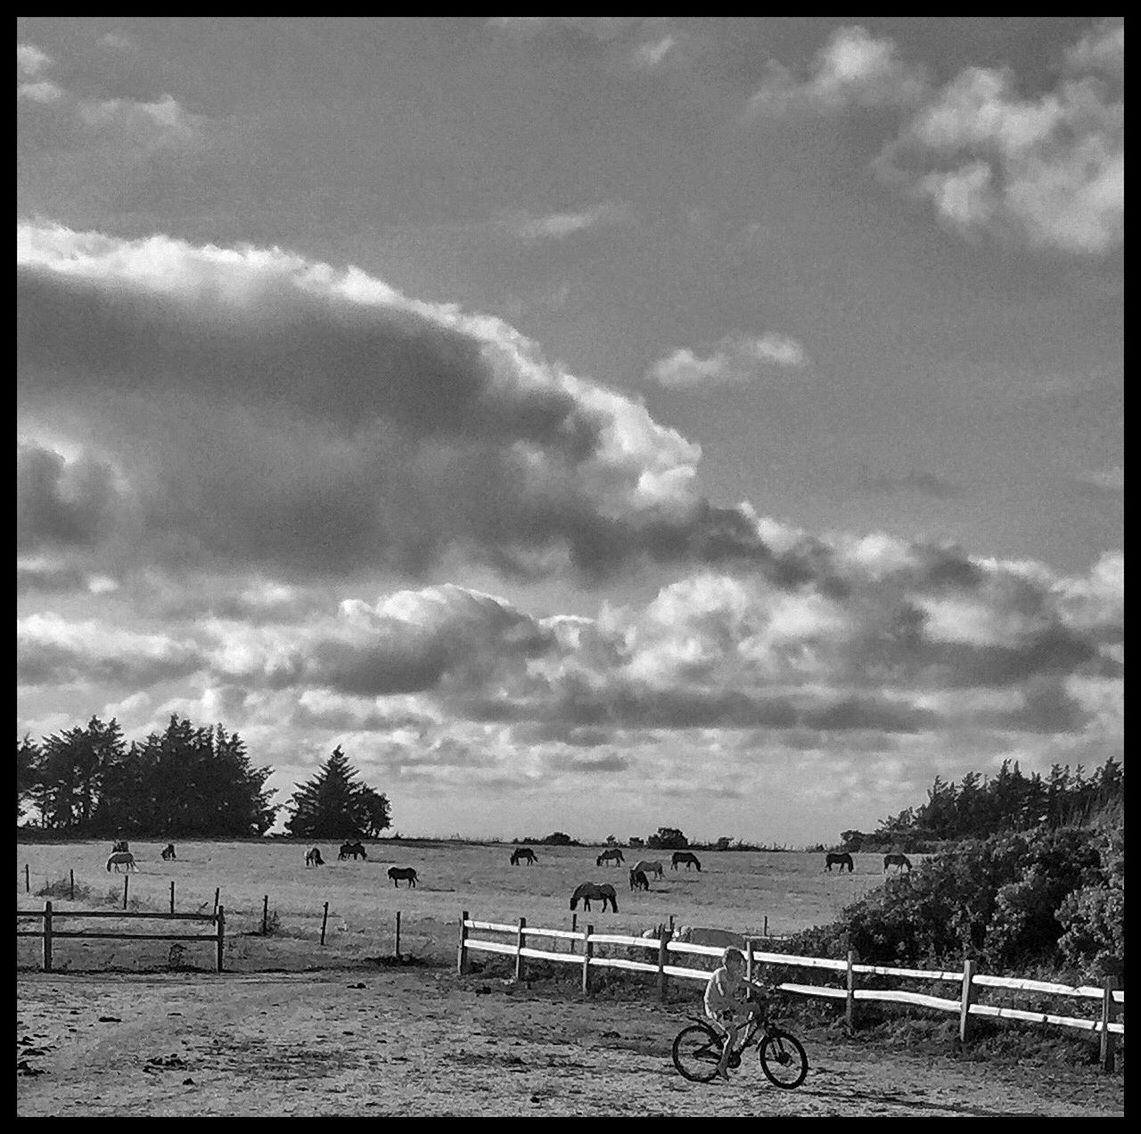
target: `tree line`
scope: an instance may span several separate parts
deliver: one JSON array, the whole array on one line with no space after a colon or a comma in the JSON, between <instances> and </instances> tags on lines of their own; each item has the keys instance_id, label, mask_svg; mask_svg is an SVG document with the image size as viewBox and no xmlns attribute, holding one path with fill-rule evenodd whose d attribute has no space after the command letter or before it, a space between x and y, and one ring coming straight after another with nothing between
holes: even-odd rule
<instances>
[{"instance_id":1,"label":"tree line","mask_svg":"<svg viewBox=\"0 0 1141 1134\"><path fill-rule=\"evenodd\" d=\"M1087 826L1099 819L1121 817L1124 806L1124 773L1121 763L1112 757L1088 776L1083 766L1053 765L1048 775L1023 775L1017 761L1004 760L998 773L989 779L972 770L957 785L936 774L925 804L907 808L882 820L874 832L841 831L842 849L850 852L896 850L921 852L936 849L939 844L1030 830L1041 825L1051 829Z\"/></svg>"},{"instance_id":2,"label":"tree line","mask_svg":"<svg viewBox=\"0 0 1141 1134\"><path fill-rule=\"evenodd\" d=\"M374 838L391 823L388 797L358 780L358 774L338 745L310 780L297 786L287 805L270 803L277 790L264 787L274 768L253 766L242 738L219 724L201 727L173 714L166 729L127 743L118 722L92 717L89 722L42 738L37 744L28 735L17 741L17 824L23 816L30 828L77 837L124 835L175 837L248 837L265 835L283 809L290 814L284 828L293 836L322 838Z\"/></svg>"}]
</instances>

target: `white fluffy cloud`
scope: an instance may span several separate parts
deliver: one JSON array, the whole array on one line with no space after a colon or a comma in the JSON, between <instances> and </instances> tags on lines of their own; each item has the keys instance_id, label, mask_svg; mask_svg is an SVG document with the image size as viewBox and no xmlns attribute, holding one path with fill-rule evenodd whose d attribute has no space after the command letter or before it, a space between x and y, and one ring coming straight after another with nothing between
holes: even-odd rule
<instances>
[{"instance_id":1,"label":"white fluffy cloud","mask_svg":"<svg viewBox=\"0 0 1141 1134\"><path fill-rule=\"evenodd\" d=\"M770 333L761 336L733 336L723 339L713 347L700 354L688 348L679 349L655 363L648 372L649 379L665 387L684 389L698 389L714 385L739 384L753 380L776 367L800 369L808 365L808 356L802 344L789 336Z\"/></svg>"}]
</instances>

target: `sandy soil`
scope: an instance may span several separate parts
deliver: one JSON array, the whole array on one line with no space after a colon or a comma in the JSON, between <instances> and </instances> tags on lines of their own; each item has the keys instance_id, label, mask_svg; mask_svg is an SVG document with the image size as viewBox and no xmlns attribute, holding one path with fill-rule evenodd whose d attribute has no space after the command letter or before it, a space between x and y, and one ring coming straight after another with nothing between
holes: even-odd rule
<instances>
[{"instance_id":1,"label":"sandy soil","mask_svg":"<svg viewBox=\"0 0 1141 1134\"><path fill-rule=\"evenodd\" d=\"M769 1085L752 1054L728 1084L698 1085L683 1081L671 1064L670 1045L693 1005L604 997L584 1001L567 988L532 988L478 975L461 978L445 968L404 968L282 974L18 974L17 990L17 1116L194 1116L535 1115L580 1116L716 1115L847 1116L1124 1116L1123 1075L1104 1075L1095 1067L1065 1068L980 1061L897 1050L822 1028L798 1031L812 1067L803 1086L789 1093Z\"/></svg>"}]
</instances>

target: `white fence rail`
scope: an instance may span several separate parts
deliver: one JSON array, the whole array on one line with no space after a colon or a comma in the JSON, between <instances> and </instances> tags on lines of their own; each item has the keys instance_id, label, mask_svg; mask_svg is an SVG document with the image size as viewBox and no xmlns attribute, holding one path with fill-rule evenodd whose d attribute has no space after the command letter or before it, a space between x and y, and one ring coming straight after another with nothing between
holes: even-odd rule
<instances>
[{"instance_id":1,"label":"white fence rail","mask_svg":"<svg viewBox=\"0 0 1141 1134\"><path fill-rule=\"evenodd\" d=\"M844 960L769 952L755 947L754 939L746 938L745 952L748 978L758 964L804 969L829 970L843 976L843 987L783 982L776 986L784 993L845 1001L848 1026L854 1026L857 1001L871 1001L906 1004L939 1011L960 1013L960 1042L967 1043L971 1017L992 1017L1076 1029L1099 1036L1102 1067L1113 1069L1115 1036L1124 1036L1124 1022L1117 1019L1126 997L1109 977L1102 987L1068 985L1028 979L977 974L974 961L966 959L962 970L928 970L856 963L853 952ZM707 982L711 970L669 962L674 955L721 958L723 948L672 940L669 930L661 926L660 936L649 938L610 933L596 934L591 924L582 931L529 927L524 917L512 924L471 919L465 910L459 924L458 972L468 973L471 952L495 953L515 957L515 979L524 979L526 958L581 966L582 993L590 995L592 970L606 968L657 974L659 998L664 999L669 978ZM976 1002L980 987L1100 1002L1101 1013L1096 1018L1033 1011ZM950 998L907 990L858 987L861 975L957 984L958 997ZM599 946L618 946L657 953L656 960L642 961L596 953ZM527 946L527 938L544 938L569 942L569 952ZM513 943L471 937L472 930L513 935Z\"/></svg>"}]
</instances>

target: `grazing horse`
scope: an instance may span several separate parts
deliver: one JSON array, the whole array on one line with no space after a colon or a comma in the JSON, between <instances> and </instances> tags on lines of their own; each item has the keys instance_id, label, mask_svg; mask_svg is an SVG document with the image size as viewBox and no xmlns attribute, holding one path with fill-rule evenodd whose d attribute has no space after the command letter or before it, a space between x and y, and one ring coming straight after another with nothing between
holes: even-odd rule
<instances>
[{"instance_id":1,"label":"grazing horse","mask_svg":"<svg viewBox=\"0 0 1141 1134\"><path fill-rule=\"evenodd\" d=\"M520 847L512 852L510 859L511 865L516 865L525 860L530 865L537 861L537 856L531 847Z\"/></svg>"},{"instance_id":2,"label":"grazing horse","mask_svg":"<svg viewBox=\"0 0 1141 1134\"><path fill-rule=\"evenodd\" d=\"M831 871L834 864L838 866L842 874L846 868L850 874L854 869L853 860L851 854L846 853L828 853L826 857L826 870Z\"/></svg>"},{"instance_id":3,"label":"grazing horse","mask_svg":"<svg viewBox=\"0 0 1141 1134\"><path fill-rule=\"evenodd\" d=\"M324 865L324 861L319 849L315 847L306 852L305 862L306 868L311 866L318 867Z\"/></svg>"},{"instance_id":4,"label":"grazing horse","mask_svg":"<svg viewBox=\"0 0 1141 1134\"><path fill-rule=\"evenodd\" d=\"M575 910L579 901L583 902L585 910L590 911L590 900L602 900L602 909L604 913L609 903L613 912L618 913L615 888L609 884L584 883L577 887L570 899L570 909Z\"/></svg>"},{"instance_id":5,"label":"grazing horse","mask_svg":"<svg viewBox=\"0 0 1141 1134\"><path fill-rule=\"evenodd\" d=\"M903 870L910 871L913 866L907 856L901 853L890 853L884 855L883 866L885 874L890 866L895 866L898 872Z\"/></svg>"},{"instance_id":6,"label":"grazing horse","mask_svg":"<svg viewBox=\"0 0 1141 1134\"><path fill-rule=\"evenodd\" d=\"M625 862L622 852L619 848L610 848L601 852L596 861L596 865L600 866L609 861L615 865Z\"/></svg>"},{"instance_id":7,"label":"grazing horse","mask_svg":"<svg viewBox=\"0 0 1141 1134\"><path fill-rule=\"evenodd\" d=\"M417 886L417 872L412 868L408 868L390 867L387 872L388 876L394 881L394 887L398 887L398 880L407 880L410 888Z\"/></svg>"},{"instance_id":8,"label":"grazing horse","mask_svg":"<svg viewBox=\"0 0 1141 1134\"><path fill-rule=\"evenodd\" d=\"M338 856L339 860L344 860L351 856L354 861L359 857L367 860L367 854L362 843L358 841L356 842L345 842L340 848Z\"/></svg>"},{"instance_id":9,"label":"grazing horse","mask_svg":"<svg viewBox=\"0 0 1141 1134\"><path fill-rule=\"evenodd\" d=\"M639 890L649 891L650 888L648 879L645 872L635 869L631 869L629 876L630 886L630 891Z\"/></svg>"},{"instance_id":10,"label":"grazing horse","mask_svg":"<svg viewBox=\"0 0 1141 1134\"><path fill-rule=\"evenodd\" d=\"M129 872L138 869L133 855L128 851L114 852L108 857L106 869L110 873L113 865L117 873L121 865Z\"/></svg>"},{"instance_id":11,"label":"grazing horse","mask_svg":"<svg viewBox=\"0 0 1141 1134\"><path fill-rule=\"evenodd\" d=\"M663 864L659 861L640 860L631 868L632 872L644 872L647 876L654 873L660 881L664 876L664 869Z\"/></svg>"},{"instance_id":12,"label":"grazing horse","mask_svg":"<svg viewBox=\"0 0 1141 1134\"><path fill-rule=\"evenodd\" d=\"M685 851L675 851L672 857L672 869L677 869L679 863L685 863L687 871L689 870L691 865L695 866L700 873L701 865L696 855L691 852Z\"/></svg>"},{"instance_id":13,"label":"grazing horse","mask_svg":"<svg viewBox=\"0 0 1141 1134\"><path fill-rule=\"evenodd\" d=\"M174 844L173 843L166 846L161 853L161 856L164 861L175 860L176 856Z\"/></svg>"}]
</instances>

